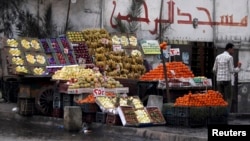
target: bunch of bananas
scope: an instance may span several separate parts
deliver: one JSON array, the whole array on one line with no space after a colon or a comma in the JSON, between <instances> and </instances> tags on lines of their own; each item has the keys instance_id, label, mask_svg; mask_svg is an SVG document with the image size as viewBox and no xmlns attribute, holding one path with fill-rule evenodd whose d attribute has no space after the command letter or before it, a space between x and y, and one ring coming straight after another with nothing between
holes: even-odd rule
<instances>
[{"instance_id":1,"label":"bunch of bananas","mask_svg":"<svg viewBox=\"0 0 250 141\"><path fill-rule=\"evenodd\" d=\"M18 66L15 68L16 72L21 73L28 73L28 71L26 67L24 66Z\"/></svg>"},{"instance_id":2,"label":"bunch of bananas","mask_svg":"<svg viewBox=\"0 0 250 141\"><path fill-rule=\"evenodd\" d=\"M11 48L10 50L9 48L9 54L13 56L20 56L21 55L21 51L19 49L15 48Z\"/></svg>"},{"instance_id":3,"label":"bunch of bananas","mask_svg":"<svg viewBox=\"0 0 250 141\"><path fill-rule=\"evenodd\" d=\"M12 59L12 63L16 65L24 65L24 60L20 57L13 57Z\"/></svg>"},{"instance_id":4,"label":"bunch of bananas","mask_svg":"<svg viewBox=\"0 0 250 141\"><path fill-rule=\"evenodd\" d=\"M31 47L37 50L40 49L40 45L37 40L31 40L30 44L31 42Z\"/></svg>"},{"instance_id":5,"label":"bunch of bananas","mask_svg":"<svg viewBox=\"0 0 250 141\"><path fill-rule=\"evenodd\" d=\"M31 45L30 47L30 42L25 39L22 39L21 42L22 47L24 47L26 49L30 49Z\"/></svg>"},{"instance_id":6,"label":"bunch of bananas","mask_svg":"<svg viewBox=\"0 0 250 141\"><path fill-rule=\"evenodd\" d=\"M11 47L17 47L18 46L18 42L14 39L7 39L7 45Z\"/></svg>"},{"instance_id":7,"label":"bunch of bananas","mask_svg":"<svg viewBox=\"0 0 250 141\"><path fill-rule=\"evenodd\" d=\"M35 55L28 54L25 56L27 61L32 64L35 64L36 60L34 56Z\"/></svg>"},{"instance_id":8,"label":"bunch of bananas","mask_svg":"<svg viewBox=\"0 0 250 141\"><path fill-rule=\"evenodd\" d=\"M134 36L130 36L129 39L130 45L135 46L137 46L137 38Z\"/></svg>"},{"instance_id":9,"label":"bunch of bananas","mask_svg":"<svg viewBox=\"0 0 250 141\"><path fill-rule=\"evenodd\" d=\"M36 61L40 64L45 64L46 60L44 56L42 55L36 55Z\"/></svg>"},{"instance_id":10,"label":"bunch of bananas","mask_svg":"<svg viewBox=\"0 0 250 141\"><path fill-rule=\"evenodd\" d=\"M33 70L33 73L36 75L41 75L45 73L43 72L45 72L43 68L39 67L35 67Z\"/></svg>"}]
</instances>

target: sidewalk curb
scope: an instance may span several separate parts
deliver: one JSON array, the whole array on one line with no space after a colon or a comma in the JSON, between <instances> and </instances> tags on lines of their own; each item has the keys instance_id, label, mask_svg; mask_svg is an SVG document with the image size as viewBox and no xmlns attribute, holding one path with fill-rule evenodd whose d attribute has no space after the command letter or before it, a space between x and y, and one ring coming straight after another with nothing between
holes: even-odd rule
<instances>
[{"instance_id":1,"label":"sidewalk curb","mask_svg":"<svg viewBox=\"0 0 250 141\"><path fill-rule=\"evenodd\" d=\"M90 127L94 130L101 130L103 133L108 134L114 136L118 136L122 134L122 135L134 137L141 137L147 139L165 141L165 140L184 141L207 141L207 138L190 136L187 135L170 133L147 129L146 128L126 127L122 126L108 125L100 123L92 123ZM34 116L24 116L17 114L19 113L11 112L6 112L0 111L0 119L17 120L23 122L30 122L34 124L53 126L59 127L63 125L63 119L61 118L49 117L32 115Z\"/></svg>"}]
</instances>

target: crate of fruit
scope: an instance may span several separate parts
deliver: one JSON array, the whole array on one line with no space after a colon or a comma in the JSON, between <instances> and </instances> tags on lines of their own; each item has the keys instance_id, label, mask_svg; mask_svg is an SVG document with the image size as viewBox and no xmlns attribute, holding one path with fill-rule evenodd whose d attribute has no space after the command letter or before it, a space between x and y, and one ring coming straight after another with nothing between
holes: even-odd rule
<instances>
[{"instance_id":1,"label":"crate of fruit","mask_svg":"<svg viewBox=\"0 0 250 141\"><path fill-rule=\"evenodd\" d=\"M147 112L148 112L153 124L156 125L165 125L166 123L165 119L162 113L158 107L146 107Z\"/></svg>"},{"instance_id":2,"label":"crate of fruit","mask_svg":"<svg viewBox=\"0 0 250 141\"><path fill-rule=\"evenodd\" d=\"M147 108L137 108L139 109L135 109L134 111L136 115L137 120L139 124L138 126L141 126L139 127L144 126L149 126L153 125L152 122L152 120L149 114L146 109Z\"/></svg>"},{"instance_id":3,"label":"crate of fruit","mask_svg":"<svg viewBox=\"0 0 250 141\"><path fill-rule=\"evenodd\" d=\"M130 106L119 106L117 110L118 110L118 113L119 115L123 126L138 126L139 123L137 119L136 115L134 111L134 108Z\"/></svg>"}]
</instances>

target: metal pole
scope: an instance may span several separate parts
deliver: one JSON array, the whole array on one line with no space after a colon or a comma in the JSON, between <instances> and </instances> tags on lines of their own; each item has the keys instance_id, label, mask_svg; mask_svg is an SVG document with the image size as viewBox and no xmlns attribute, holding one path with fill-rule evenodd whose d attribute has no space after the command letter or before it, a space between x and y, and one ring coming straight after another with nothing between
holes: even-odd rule
<instances>
[{"instance_id":1,"label":"metal pole","mask_svg":"<svg viewBox=\"0 0 250 141\"><path fill-rule=\"evenodd\" d=\"M163 49L160 49L162 62L163 66L165 81L166 85L166 89L167 101L169 103L171 102L171 98L169 92L168 80L167 75L167 69L166 64L165 57L163 53ZM163 42L162 33L162 24L160 21L159 26L159 31L160 29L159 34L159 42L161 43ZM159 18L161 22L162 17L163 5L163 0L161 0L160 14Z\"/></svg>"},{"instance_id":2,"label":"metal pole","mask_svg":"<svg viewBox=\"0 0 250 141\"><path fill-rule=\"evenodd\" d=\"M66 33L68 26L69 15L71 3L71 0L68 0L68 4L67 15L66 19L65 32Z\"/></svg>"}]
</instances>

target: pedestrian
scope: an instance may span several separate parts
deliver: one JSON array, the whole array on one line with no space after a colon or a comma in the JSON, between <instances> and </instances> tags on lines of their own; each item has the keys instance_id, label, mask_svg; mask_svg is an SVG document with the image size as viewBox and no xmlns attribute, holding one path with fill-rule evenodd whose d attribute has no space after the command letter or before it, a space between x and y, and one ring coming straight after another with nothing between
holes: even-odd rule
<instances>
[{"instance_id":1,"label":"pedestrian","mask_svg":"<svg viewBox=\"0 0 250 141\"><path fill-rule=\"evenodd\" d=\"M234 44L230 43L227 43L225 47L225 48L224 52L216 56L213 68L213 71L216 77L216 82L217 90L223 95L224 101L225 99L228 103L228 108L229 112L231 111L232 97L232 75L239 72L241 67L241 63L238 63L236 68L235 66L234 68L234 60L232 54L233 56L234 50Z\"/></svg>"}]
</instances>

